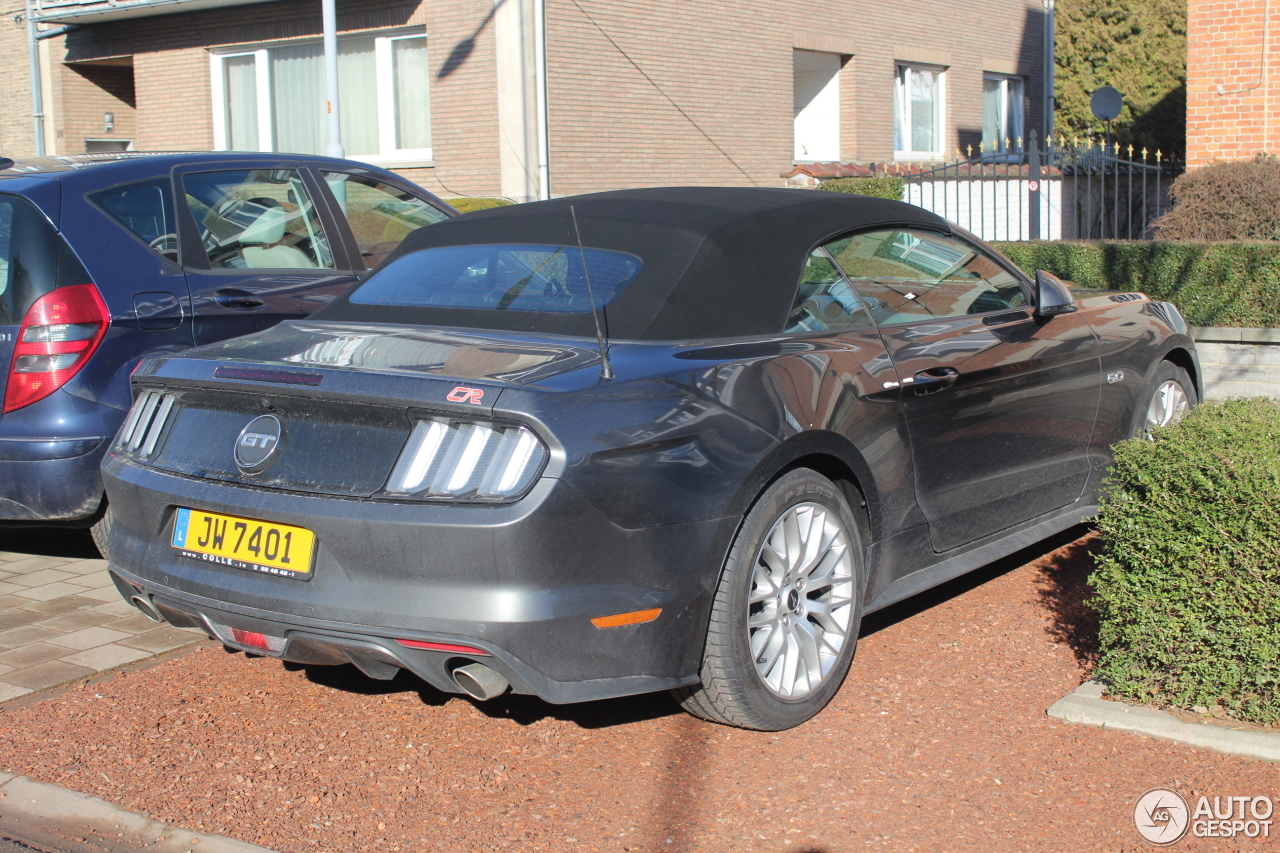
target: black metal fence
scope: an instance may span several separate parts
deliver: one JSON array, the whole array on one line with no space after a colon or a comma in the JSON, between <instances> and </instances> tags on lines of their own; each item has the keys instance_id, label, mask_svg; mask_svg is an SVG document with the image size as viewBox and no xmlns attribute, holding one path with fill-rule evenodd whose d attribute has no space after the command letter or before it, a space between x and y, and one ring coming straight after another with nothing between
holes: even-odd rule
<instances>
[{"instance_id":1,"label":"black metal fence","mask_svg":"<svg viewBox=\"0 0 1280 853\"><path fill-rule=\"evenodd\" d=\"M988 240L1083 239L1153 239L1153 222L1170 207L1168 191L1175 169L1162 153L1088 140L1053 139L1043 146L1033 130L1027 140L1009 140L1004 152L992 153L980 149L957 153L956 160L928 166L905 176L905 200L931 210Z\"/></svg>"}]
</instances>

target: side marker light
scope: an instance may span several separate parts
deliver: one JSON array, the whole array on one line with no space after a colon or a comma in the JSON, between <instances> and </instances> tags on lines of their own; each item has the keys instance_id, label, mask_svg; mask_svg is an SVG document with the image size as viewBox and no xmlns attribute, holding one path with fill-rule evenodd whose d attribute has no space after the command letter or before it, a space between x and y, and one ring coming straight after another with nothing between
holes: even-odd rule
<instances>
[{"instance_id":1,"label":"side marker light","mask_svg":"<svg viewBox=\"0 0 1280 853\"><path fill-rule=\"evenodd\" d=\"M661 614L661 608L653 608L644 610L593 618L590 622L598 628L606 628L645 623L653 621Z\"/></svg>"}]
</instances>

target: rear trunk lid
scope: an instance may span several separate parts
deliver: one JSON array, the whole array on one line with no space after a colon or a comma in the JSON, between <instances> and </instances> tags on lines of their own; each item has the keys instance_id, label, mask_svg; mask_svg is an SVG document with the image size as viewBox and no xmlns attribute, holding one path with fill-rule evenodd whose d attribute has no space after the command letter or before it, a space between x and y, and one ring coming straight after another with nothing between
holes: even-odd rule
<instances>
[{"instance_id":1,"label":"rear trunk lid","mask_svg":"<svg viewBox=\"0 0 1280 853\"><path fill-rule=\"evenodd\" d=\"M270 488L353 497L372 497L381 492L417 418L439 414L466 421L488 419L503 388L533 385L598 363L598 353L563 340L403 327L293 321L257 334L204 347L175 358L147 362L134 378L135 403L113 449L141 463L185 475ZM266 415L279 421L278 458L264 470L248 471L236 460L236 448L251 423Z\"/></svg>"}]
</instances>

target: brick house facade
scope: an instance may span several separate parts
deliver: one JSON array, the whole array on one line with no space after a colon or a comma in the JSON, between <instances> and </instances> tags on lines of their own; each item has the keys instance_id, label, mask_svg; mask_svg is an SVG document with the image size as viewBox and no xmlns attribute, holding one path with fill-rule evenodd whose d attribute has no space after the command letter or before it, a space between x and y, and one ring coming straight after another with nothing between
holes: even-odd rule
<instances>
[{"instance_id":1,"label":"brick house facade","mask_svg":"<svg viewBox=\"0 0 1280 853\"><path fill-rule=\"evenodd\" d=\"M1189 0L1187 34L1187 167L1201 166L1216 160L1243 159L1263 152L1280 153L1280 103L1273 92L1272 71L1280 57L1280 5L1263 0Z\"/></svg>"},{"instance_id":2,"label":"brick house facade","mask_svg":"<svg viewBox=\"0 0 1280 853\"><path fill-rule=\"evenodd\" d=\"M680 184L777 186L799 158L802 110L818 159L862 163L949 156L988 137L1043 132L1043 9L1041 0L977 0L964 4L932 0L756 0L694 4L685 0L546 0L550 184L554 196L622 187ZM283 102L275 66L294 57L289 46L315 44L321 33L320 5L312 0L277 1L83 23L75 31L45 41L47 135L52 153L76 153L125 140L136 150L205 150L227 145L231 86L257 86L262 122L286 120L262 111L263 98ZM533 193L528 139L533 120L509 94L527 86L527 68L512 57L522 49L530 0L337 0L339 37L379 37L377 51L389 50L390 38L426 37L427 73L415 83L429 109L430 158L383 156L379 161L445 197L463 195L527 197ZM4 20L0 34L5 116L0 152L29 151L31 137L25 30ZM57 11L95 0L57 0L42 7L48 26L73 20ZM262 77L234 84L253 65ZM0 0L0 6L22 11L17 0Z\"/></svg>"}]
</instances>

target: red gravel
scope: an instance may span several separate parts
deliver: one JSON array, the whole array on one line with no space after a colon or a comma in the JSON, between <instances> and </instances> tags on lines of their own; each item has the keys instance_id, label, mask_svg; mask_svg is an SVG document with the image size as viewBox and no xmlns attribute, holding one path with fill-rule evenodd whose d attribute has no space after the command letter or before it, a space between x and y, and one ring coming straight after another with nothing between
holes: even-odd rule
<instances>
[{"instance_id":1,"label":"red gravel","mask_svg":"<svg viewBox=\"0 0 1280 853\"><path fill-rule=\"evenodd\" d=\"M1130 819L1134 799L1153 786L1170 786L1187 796L1280 795L1278 767L1125 734L1064 725L1047 717L1044 709L1081 682L1091 651L1082 631L1088 541L1083 540L1009 560L869 619L849 679L831 707L808 725L777 735L737 731L687 718L664 695L554 707L527 697L508 697L482 706L436 693L405 674L391 683L370 681L348 667L303 669L211 648L3 713L0 767L109 799L163 820L288 851L552 850L557 851L947 851L1146 850ZM1266 850L1268 842L1187 839L1179 850Z\"/></svg>"}]
</instances>

